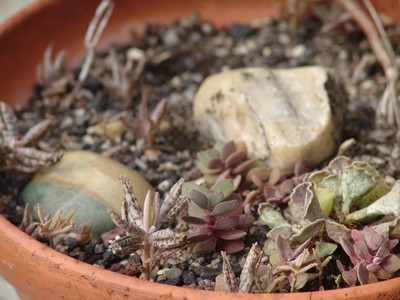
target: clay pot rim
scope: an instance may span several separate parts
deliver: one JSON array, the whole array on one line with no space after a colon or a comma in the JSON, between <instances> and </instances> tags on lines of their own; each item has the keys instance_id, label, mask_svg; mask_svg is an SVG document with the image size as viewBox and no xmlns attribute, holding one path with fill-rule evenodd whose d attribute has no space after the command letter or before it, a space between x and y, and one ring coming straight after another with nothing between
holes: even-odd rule
<instances>
[{"instance_id":1,"label":"clay pot rim","mask_svg":"<svg viewBox=\"0 0 400 300\"><path fill-rule=\"evenodd\" d=\"M199 290L156 283L152 282L148 282L135 278L120 274L93 266L75 259L50 248L27 235L0 215L0 241L3 243L10 241L20 249L26 252L27 256L36 256L36 259L56 265L65 272L71 273L77 278L81 277L96 278L99 285L102 282L108 282L113 285L118 286L123 286L128 290L132 291L137 290L146 295L163 296L167 294L172 295L179 290L183 299L183 295L209 299L253 299L257 297L265 299L269 298L278 299L320 299L325 297L330 299L364 297L375 295L377 297L390 291L396 291L400 285L400 278L396 278L371 284L334 290L310 292L271 294L248 295ZM0 27L0 37L12 30L14 27L35 15L45 7L53 5L60 0L39 0L34 2L6 21ZM2 258L1 263L6 264L7 262L6 258Z\"/></svg>"}]
</instances>

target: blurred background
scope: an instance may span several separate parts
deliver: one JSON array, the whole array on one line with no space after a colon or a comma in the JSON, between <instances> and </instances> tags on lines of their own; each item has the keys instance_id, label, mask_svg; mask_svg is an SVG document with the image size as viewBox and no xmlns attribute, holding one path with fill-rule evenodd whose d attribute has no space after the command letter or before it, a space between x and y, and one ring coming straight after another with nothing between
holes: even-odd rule
<instances>
[{"instance_id":1,"label":"blurred background","mask_svg":"<svg viewBox=\"0 0 400 300\"><path fill-rule=\"evenodd\" d=\"M4 22L10 17L26 6L28 4L38 0L0 0L0 23ZM1 276L0 279L0 300L20 300L12 286L7 283Z\"/></svg>"}]
</instances>

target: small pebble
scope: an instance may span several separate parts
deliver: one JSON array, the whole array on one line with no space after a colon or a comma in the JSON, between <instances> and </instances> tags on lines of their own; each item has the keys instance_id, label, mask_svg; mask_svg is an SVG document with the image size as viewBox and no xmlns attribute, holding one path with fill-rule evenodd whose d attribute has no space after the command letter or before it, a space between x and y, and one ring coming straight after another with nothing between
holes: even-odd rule
<instances>
[{"instance_id":1,"label":"small pebble","mask_svg":"<svg viewBox=\"0 0 400 300\"><path fill-rule=\"evenodd\" d=\"M235 24L232 24L229 30L229 34L235 38L240 38L245 37L250 35L254 32L253 28L245 24L233 23Z\"/></svg>"},{"instance_id":2,"label":"small pebble","mask_svg":"<svg viewBox=\"0 0 400 300\"><path fill-rule=\"evenodd\" d=\"M182 270L178 269L180 268L172 267L174 268L168 269L165 271L165 276L169 279L179 278L182 274Z\"/></svg>"}]
</instances>

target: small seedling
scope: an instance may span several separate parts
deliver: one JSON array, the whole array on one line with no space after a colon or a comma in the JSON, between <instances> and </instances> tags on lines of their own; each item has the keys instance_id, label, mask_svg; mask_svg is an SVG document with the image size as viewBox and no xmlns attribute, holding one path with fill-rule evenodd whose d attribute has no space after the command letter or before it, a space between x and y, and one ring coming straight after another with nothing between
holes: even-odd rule
<instances>
[{"instance_id":1,"label":"small seedling","mask_svg":"<svg viewBox=\"0 0 400 300\"><path fill-rule=\"evenodd\" d=\"M191 202L189 205L189 214L181 218L191 224L195 224L195 228L188 236L188 241L197 243L192 251L199 253L208 252L215 249L217 242L219 242L224 250L229 253L234 253L242 250L244 246L243 242L246 232L242 229L248 226L254 221L248 206L245 207L244 213L242 213L241 203L242 203L241 197L237 194L233 193L234 189L234 183L230 178L216 182L209 190L204 184L198 185L194 183L187 183L184 188L184 195L190 198Z\"/></svg>"},{"instance_id":2,"label":"small seedling","mask_svg":"<svg viewBox=\"0 0 400 300\"><path fill-rule=\"evenodd\" d=\"M54 218L49 214L46 216L44 216L42 208L38 202L37 209L39 220L39 222L34 223L37 227L37 235L49 242L50 247L54 248L54 238L58 235L68 233L75 225L74 221L70 221L74 214L75 214L76 210L71 211L64 217L62 217L63 208L59 209L54 215ZM35 235L35 232L32 234Z\"/></svg>"},{"instance_id":3,"label":"small seedling","mask_svg":"<svg viewBox=\"0 0 400 300\"><path fill-rule=\"evenodd\" d=\"M121 175L120 180L122 184L125 196L121 206L121 218L115 211L110 211L111 216L115 224L126 232L126 236L109 242L111 250L117 254L130 254L139 250L142 260L142 271L144 279L149 280L152 269L159 260L177 251L186 244L186 236L182 234L176 234L168 227L173 222L185 205L188 199L180 195L184 179L179 180L171 189L169 194L162 203L159 194L156 192L153 198L151 191L147 193L144 204L143 212L137 199L132 190L132 188L128 181L127 177Z\"/></svg>"},{"instance_id":4,"label":"small seedling","mask_svg":"<svg viewBox=\"0 0 400 300\"><path fill-rule=\"evenodd\" d=\"M0 171L11 171L13 170L28 173L32 173L45 166L49 166L59 161L64 153L59 152L49 153L27 146L36 141L42 137L51 124L51 120L45 120L39 123L26 132L24 136L20 137L17 128L17 119L12 109L5 102L0 102Z\"/></svg>"}]
</instances>

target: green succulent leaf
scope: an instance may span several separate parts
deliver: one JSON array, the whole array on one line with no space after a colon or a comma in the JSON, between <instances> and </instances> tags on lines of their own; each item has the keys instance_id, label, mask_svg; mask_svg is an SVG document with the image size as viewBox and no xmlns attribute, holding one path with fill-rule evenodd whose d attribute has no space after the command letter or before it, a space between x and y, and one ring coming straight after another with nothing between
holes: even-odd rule
<instances>
[{"instance_id":1,"label":"green succulent leaf","mask_svg":"<svg viewBox=\"0 0 400 300\"><path fill-rule=\"evenodd\" d=\"M281 225L288 224L284 217L283 218L282 214L266 203L261 203L258 208L258 213L261 219L269 228L273 228Z\"/></svg>"},{"instance_id":2,"label":"green succulent leaf","mask_svg":"<svg viewBox=\"0 0 400 300\"><path fill-rule=\"evenodd\" d=\"M316 244L315 249L318 256L322 258L326 257L333 254L334 253L338 246L337 244L320 241L317 241Z\"/></svg>"},{"instance_id":3,"label":"green succulent leaf","mask_svg":"<svg viewBox=\"0 0 400 300\"><path fill-rule=\"evenodd\" d=\"M313 189L315 190L314 191L319 203L322 210L325 215L328 216L331 214L333 207L335 199L335 196L334 191L330 190L332 189L322 188L317 187Z\"/></svg>"},{"instance_id":4,"label":"green succulent leaf","mask_svg":"<svg viewBox=\"0 0 400 300\"><path fill-rule=\"evenodd\" d=\"M224 180L220 180L213 185L211 189L215 192L222 192L225 199L226 198L234 191L234 185L233 180L229 179L222 179Z\"/></svg>"},{"instance_id":5,"label":"green succulent leaf","mask_svg":"<svg viewBox=\"0 0 400 300\"><path fill-rule=\"evenodd\" d=\"M354 212L346 216L346 221L365 221L372 220L380 216L392 216L396 218L400 216L400 181L397 181L391 191L368 206L360 210Z\"/></svg>"},{"instance_id":6,"label":"green succulent leaf","mask_svg":"<svg viewBox=\"0 0 400 300\"><path fill-rule=\"evenodd\" d=\"M329 172L325 170L319 170L321 171L316 171L312 173L307 177L307 181L309 181L313 183L315 187L321 187L323 179L330 175L330 172Z\"/></svg>"},{"instance_id":7,"label":"green succulent leaf","mask_svg":"<svg viewBox=\"0 0 400 300\"><path fill-rule=\"evenodd\" d=\"M225 197L222 191L218 192L212 192L208 197L209 206L214 207L220 203L225 199Z\"/></svg>"},{"instance_id":8,"label":"green succulent leaf","mask_svg":"<svg viewBox=\"0 0 400 300\"><path fill-rule=\"evenodd\" d=\"M204 209L206 209L208 206L208 201L207 196L203 193L195 189L189 192L189 197L195 204Z\"/></svg>"},{"instance_id":9,"label":"green succulent leaf","mask_svg":"<svg viewBox=\"0 0 400 300\"><path fill-rule=\"evenodd\" d=\"M374 188L376 184L375 178L369 174L365 169L357 168L353 166L349 166L345 171L342 177L341 183L341 187L343 194L342 212L345 214L348 214L352 206L356 206L358 203L356 202L360 199Z\"/></svg>"}]
</instances>

